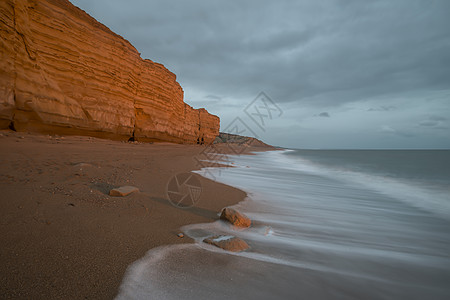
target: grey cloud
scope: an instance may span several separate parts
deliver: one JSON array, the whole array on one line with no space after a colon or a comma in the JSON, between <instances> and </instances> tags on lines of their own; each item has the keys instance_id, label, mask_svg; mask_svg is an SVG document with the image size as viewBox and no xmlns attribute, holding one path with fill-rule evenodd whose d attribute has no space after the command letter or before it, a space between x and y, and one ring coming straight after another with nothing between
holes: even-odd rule
<instances>
[{"instance_id":1,"label":"grey cloud","mask_svg":"<svg viewBox=\"0 0 450 300\"><path fill-rule=\"evenodd\" d=\"M419 123L420 126L431 127L438 125L440 123L433 121L423 121Z\"/></svg>"},{"instance_id":2,"label":"grey cloud","mask_svg":"<svg viewBox=\"0 0 450 300\"><path fill-rule=\"evenodd\" d=\"M447 118L440 116L435 115L428 117L428 119L420 122L419 121L419 126L424 127L426 127L436 129L446 129L445 122L447 119Z\"/></svg>"},{"instance_id":3,"label":"grey cloud","mask_svg":"<svg viewBox=\"0 0 450 300\"><path fill-rule=\"evenodd\" d=\"M386 133L394 133L397 131L391 127L387 125L385 125L381 127L379 131L379 132Z\"/></svg>"},{"instance_id":4,"label":"grey cloud","mask_svg":"<svg viewBox=\"0 0 450 300\"><path fill-rule=\"evenodd\" d=\"M317 115L320 117L328 117L329 119L330 116L328 112L323 112Z\"/></svg>"},{"instance_id":5,"label":"grey cloud","mask_svg":"<svg viewBox=\"0 0 450 300\"><path fill-rule=\"evenodd\" d=\"M377 108L371 108L367 110L370 111L375 111L379 112L386 111L391 111L396 109L396 107L394 106L381 106Z\"/></svg>"},{"instance_id":6,"label":"grey cloud","mask_svg":"<svg viewBox=\"0 0 450 300\"><path fill-rule=\"evenodd\" d=\"M207 95L203 97L205 98L205 99L213 101L218 101L222 100L222 97L221 97L214 95Z\"/></svg>"},{"instance_id":7,"label":"grey cloud","mask_svg":"<svg viewBox=\"0 0 450 300\"><path fill-rule=\"evenodd\" d=\"M446 121L447 119L447 118L440 116L430 116L429 119L435 121Z\"/></svg>"},{"instance_id":8,"label":"grey cloud","mask_svg":"<svg viewBox=\"0 0 450 300\"><path fill-rule=\"evenodd\" d=\"M329 1L324 5L315 1L285 1L281 3L270 1L243 1L230 3L221 1L136 1L132 6L121 1L99 0L95 1L75 0L83 7L93 9L94 17L97 13L106 19L106 23L128 39L142 52L143 56L164 64L176 73L185 86L201 86L224 95L249 97L264 89L280 102L313 101L318 105L353 101L369 95L401 92L406 90L448 86L450 55L447 46L450 41L449 24L446 12L450 10L450 1L378 1L374 2L358 1ZM99 9L106 7L111 10L108 15Z\"/></svg>"},{"instance_id":9,"label":"grey cloud","mask_svg":"<svg viewBox=\"0 0 450 300\"><path fill-rule=\"evenodd\" d=\"M407 131L399 130L392 128L391 126L385 125L386 126L382 126L380 130L378 131L384 134L394 135L402 137L410 138L416 136L412 133Z\"/></svg>"}]
</instances>

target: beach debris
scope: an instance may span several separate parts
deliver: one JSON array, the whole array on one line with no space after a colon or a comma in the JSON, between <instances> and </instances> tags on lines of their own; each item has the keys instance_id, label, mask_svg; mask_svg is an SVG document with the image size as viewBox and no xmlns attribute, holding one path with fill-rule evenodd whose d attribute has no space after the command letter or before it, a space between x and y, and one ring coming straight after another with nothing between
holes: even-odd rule
<instances>
[{"instance_id":1,"label":"beach debris","mask_svg":"<svg viewBox=\"0 0 450 300\"><path fill-rule=\"evenodd\" d=\"M232 208L227 207L223 209L221 215L220 214L220 219L225 220L229 222L233 225L238 227L242 227L246 228L251 226L251 221L248 217L243 214Z\"/></svg>"},{"instance_id":2,"label":"beach debris","mask_svg":"<svg viewBox=\"0 0 450 300\"><path fill-rule=\"evenodd\" d=\"M179 233L176 235L180 238L184 238L184 234L183 233Z\"/></svg>"},{"instance_id":3,"label":"beach debris","mask_svg":"<svg viewBox=\"0 0 450 300\"><path fill-rule=\"evenodd\" d=\"M217 247L227 251L235 252L239 252L244 251L250 248L248 244L243 240L234 236L226 235L218 235L213 237L205 238L203 242Z\"/></svg>"},{"instance_id":4,"label":"beach debris","mask_svg":"<svg viewBox=\"0 0 450 300\"><path fill-rule=\"evenodd\" d=\"M130 186L124 186L110 190L109 195L115 197L123 197L135 192L137 192L140 190L136 187Z\"/></svg>"}]
</instances>

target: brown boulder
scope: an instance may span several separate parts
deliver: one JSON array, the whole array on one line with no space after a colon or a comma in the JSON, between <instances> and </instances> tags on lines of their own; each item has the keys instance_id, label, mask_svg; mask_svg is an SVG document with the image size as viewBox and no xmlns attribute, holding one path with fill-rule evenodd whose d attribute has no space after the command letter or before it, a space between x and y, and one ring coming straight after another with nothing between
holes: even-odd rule
<instances>
[{"instance_id":1,"label":"brown boulder","mask_svg":"<svg viewBox=\"0 0 450 300\"><path fill-rule=\"evenodd\" d=\"M248 244L243 240L239 238L233 236L217 235L219 236L215 236L204 239L203 242L204 242L208 244L213 245L227 251L238 252L244 251L250 248Z\"/></svg>"},{"instance_id":2,"label":"brown boulder","mask_svg":"<svg viewBox=\"0 0 450 300\"><path fill-rule=\"evenodd\" d=\"M122 186L124 187L117 188L110 190L109 194L110 196L119 197L123 197L135 192L139 191L139 189L135 187L131 186Z\"/></svg>"},{"instance_id":3,"label":"brown boulder","mask_svg":"<svg viewBox=\"0 0 450 300\"><path fill-rule=\"evenodd\" d=\"M225 220L229 222L233 225L238 227L242 227L246 228L251 226L251 221L248 217L243 214L240 213L234 209L230 208L224 208L221 214L220 219Z\"/></svg>"}]
</instances>

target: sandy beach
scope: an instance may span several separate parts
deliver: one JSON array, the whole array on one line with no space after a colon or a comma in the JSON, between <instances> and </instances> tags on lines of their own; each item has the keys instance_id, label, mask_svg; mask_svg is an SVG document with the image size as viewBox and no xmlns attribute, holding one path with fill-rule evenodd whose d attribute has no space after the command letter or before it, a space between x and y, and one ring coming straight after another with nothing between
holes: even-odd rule
<instances>
[{"instance_id":1,"label":"sandy beach","mask_svg":"<svg viewBox=\"0 0 450 300\"><path fill-rule=\"evenodd\" d=\"M195 158L206 146L194 145L128 143L87 137L41 135L0 130L0 226L0 257L1 271L0 294L2 299L55 299L112 299L116 294L127 267L146 253L149 249L162 245L193 242L187 237L181 238L177 237L180 227L187 224L209 222L218 219L218 214L223 207L235 204L244 199L246 195L243 191L198 176L203 189L198 203L191 209L179 209L168 202L166 194L167 183L174 175L200 168ZM112 197L108 195L110 189L131 184L141 191L125 197Z\"/></svg>"}]
</instances>

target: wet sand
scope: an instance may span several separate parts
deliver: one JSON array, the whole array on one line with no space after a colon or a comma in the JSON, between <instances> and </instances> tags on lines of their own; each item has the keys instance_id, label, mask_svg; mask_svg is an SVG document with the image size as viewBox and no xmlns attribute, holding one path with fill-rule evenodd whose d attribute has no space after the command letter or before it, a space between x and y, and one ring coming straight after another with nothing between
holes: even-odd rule
<instances>
[{"instance_id":1,"label":"wet sand","mask_svg":"<svg viewBox=\"0 0 450 300\"><path fill-rule=\"evenodd\" d=\"M177 237L181 226L194 223L202 223L216 220L222 208L239 202L247 196L243 191L198 176L202 186L202 193L195 207L181 210L168 202L166 194L167 183L174 175L200 168L196 159L206 147L198 145L154 144L128 143L86 137L68 136L63 137L4 131L0 131L0 292L1 298L55 299L110 299L114 298L128 266L154 247L170 244L191 243L191 239ZM124 197L112 197L108 195L110 188L131 185L139 188L140 192Z\"/></svg>"}]
</instances>

